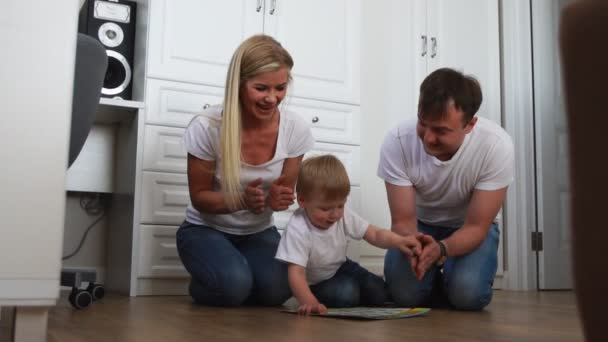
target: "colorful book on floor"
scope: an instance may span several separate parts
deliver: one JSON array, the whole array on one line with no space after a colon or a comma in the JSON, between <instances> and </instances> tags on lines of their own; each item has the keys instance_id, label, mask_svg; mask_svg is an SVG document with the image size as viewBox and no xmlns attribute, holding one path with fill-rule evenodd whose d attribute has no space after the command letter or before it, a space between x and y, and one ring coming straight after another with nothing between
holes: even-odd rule
<instances>
[{"instance_id":1,"label":"colorful book on floor","mask_svg":"<svg viewBox=\"0 0 608 342\"><path fill-rule=\"evenodd\" d=\"M355 307L351 308L328 308L328 312L322 315L318 314L311 314L315 316L338 318L343 318L367 320L376 320L397 319L413 317L423 315L429 312L432 309L426 308L394 308L372 307ZM281 310L284 312L298 314L297 309L291 310Z\"/></svg>"}]
</instances>

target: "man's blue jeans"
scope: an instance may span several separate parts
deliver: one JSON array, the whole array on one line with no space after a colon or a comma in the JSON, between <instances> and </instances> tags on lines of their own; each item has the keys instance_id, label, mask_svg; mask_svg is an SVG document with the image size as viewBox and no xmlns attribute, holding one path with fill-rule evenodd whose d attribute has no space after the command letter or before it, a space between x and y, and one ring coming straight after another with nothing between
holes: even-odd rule
<instances>
[{"instance_id":1,"label":"man's blue jeans","mask_svg":"<svg viewBox=\"0 0 608 342\"><path fill-rule=\"evenodd\" d=\"M492 287L497 268L497 254L499 239L499 230L497 224L492 224L485 239L477 249L465 255L448 258L442 267L434 266L428 269L421 281L417 280L411 268L409 258L396 249L389 250L385 257L385 274L387 285L395 303L400 306L411 307L443 307L447 306L461 310L481 310L490 303L492 296ZM430 226L418 221L418 231L432 236L437 240L445 239L458 229Z\"/></svg>"},{"instance_id":2,"label":"man's blue jeans","mask_svg":"<svg viewBox=\"0 0 608 342\"><path fill-rule=\"evenodd\" d=\"M333 277L310 287L312 292L320 303L324 304L327 307L337 308L344 307L352 307L362 305L381 305L390 300L386 284L382 278L368 271L357 263L347 259L340 267Z\"/></svg>"},{"instance_id":3,"label":"man's blue jeans","mask_svg":"<svg viewBox=\"0 0 608 342\"><path fill-rule=\"evenodd\" d=\"M221 306L237 306L243 304L274 306L280 305L292 296L288 284L287 265L275 259L275 255L280 239L280 235L274 226L259 233L241 236L224 233L210 227L195 225L185 221L178 230L176 236L177 248L181 259L186 269L192 277L190 285L190 294L197 303L206 305Z\"/></svg>"}]
</instances>

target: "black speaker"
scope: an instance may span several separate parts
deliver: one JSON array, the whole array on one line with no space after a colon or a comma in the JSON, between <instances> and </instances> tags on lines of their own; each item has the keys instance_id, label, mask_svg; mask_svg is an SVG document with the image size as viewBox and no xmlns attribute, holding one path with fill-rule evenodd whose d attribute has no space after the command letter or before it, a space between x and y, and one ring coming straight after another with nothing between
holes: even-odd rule
<instances>
[{"instance_id":1,"label":"black speaker","mask_svg":"<svg viewBox=\"0 0 608 342\"><path fill-rule=\"evenodd\" d=\"M108 57L108 65L102 91L102 97L118 98L126 100L131 100L133 68L136 4L134 1L116 0L88 0L81 10L79 21L79 32L93 37L101 42L106 49Z\"/></svg>"}]
</instances>

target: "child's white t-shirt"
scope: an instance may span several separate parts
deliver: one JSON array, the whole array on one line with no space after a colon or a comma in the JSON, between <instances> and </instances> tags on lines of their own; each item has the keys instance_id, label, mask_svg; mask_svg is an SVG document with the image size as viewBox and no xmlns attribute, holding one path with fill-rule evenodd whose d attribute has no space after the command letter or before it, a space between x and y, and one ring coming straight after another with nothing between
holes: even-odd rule
<instances>
[{"instance_id":1,"label":"child's white t-shirt","mask_svg":"<svg viewBox=\"0 0 608 342\"><path fill-rule=\"evenodd\" d=\"M275 154L270 161L256 166L241 162L241 185L245 188L249 183L258 178L263 178L263 183L261 187L267 196L271 183L281 175L284 159L301 156L310 150L314 144L314 139L309 124L296 114L288 111L282 110L280 114L279 130ZM199 159L216 162L216 168L213 183L213 191L221 191L221 185L220 181L221 173L220 138L222 112L222 106L211 106L191 121L184 134L184 144L188 153ZM253 234L264 230L274 224L272 209L268 205L261 214L255 214L247 210L242 210L227 214L209 214L197 211L190 202L186 211L186 221L195 224L209 226L226 233L240 235Z\"/></svg>"},{"instance_id":2,"label":"child's white t-shirt","mask_svg":"<svg viewBox=\"0 0 608 342\"><path fill-rule=\"evenodd\" d=\"M416 214L418 219L428 224L446 227L458 228L463 225L473 190L497 190L507 186L514 180L514 147L510 137L503 128L486 118L478 117L477 122L470 133L466 135L463 143L455 155L449 161L441 161L425 152L423 144L416 131L417 120L410 120L403 122L388 132L382 145L377 175L388 183L400 186L414 186L416 193Z\"/></svg>"},{"instance_id":3,"label":"child's white t-shirt","mask_svg":"<svg viewBox=\"0 0 608 342\"><path fill-rule=\"evenodd\" d=\"M304 208L297 209L289 220L286 230L281 239L276 255L278 260L306 267L306 276L309 284L313 285L333 277L341 265L346 261L347 237L357 240L362 240L370 224L347 207L345 207L343 218L327 229L319 229L312 224L307 216Z\"/></svg>"}]
</instances>

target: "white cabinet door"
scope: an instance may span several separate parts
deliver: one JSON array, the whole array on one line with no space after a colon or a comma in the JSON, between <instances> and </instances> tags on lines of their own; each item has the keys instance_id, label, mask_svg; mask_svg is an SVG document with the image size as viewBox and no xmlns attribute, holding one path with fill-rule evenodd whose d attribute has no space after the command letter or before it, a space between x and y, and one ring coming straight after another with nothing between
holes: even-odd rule
<instances>
[{"instance_id":1,"label":"white cabinet door","mask_svg":"<svg viewBox=\"0 0 608 342\"><path fill-rule=\"evenodd\" d=\"M298 97L309 98L355 104L360 103L359 86L360 68L361 4L360 0L309 0L305 1L285 0L266 0L264 29L265 33L273 36L289 51L294 60L292 94Z\"/></svg>"},{"instance_id":2,"label":"white cabinet door","mask_svg":"<svg viewBox=\"0 0 608 342\"><path fill-rule=\"evenodd\" d=\"M343 104L338 103L295 98L296 97L290 97L283 101L283 106L287 109L293 111L310 124L314 137L316 141L356 145L360 144L360 131L361 113L360 106Z\"/></svg>"},{"instance_id":3,"label":"white cabinet door","mask_svg":"<svg viewBox=\"0 0 608 342\"><path fill-rule=\"evenodd\" d=\"M185 269L179 257L176 246L176 233L179 227L173 226L145 225L141 225L139 229L140 245L138 259L138 277L143 278L168 277L173 278L186 278L190 276Z\"/></svg>"},{"instance_id":4,"label":"white cabinet door","mask_svg":"<svg viewBox=\"0 0 608 342\"><path fill-rule=\"evenodd\" d=\"M157 78L219 86L224 86L227 67L234 49L246 38L263 30L263 8L257 9L258 2L253 0L152 0L150 12L147 76Z\"/></svg>"},{"instance_id":5,"label":"white cabinet door","mask_svg":"<svg viewBox=\"0 0 608 342\"><path fill-rule=\"evenodd\" d=\"M183 143L184 128L180 128L150 125L146 125L145 129L144 144L144 158L143 169L146 171L152 171L186 173L187 171L187 152Z\"/></svg>"},{"instance_id":6,"label":"white cabinet door","mask_svg":"<svg viewBox=\"0 0 608 342\"><path fill-rule=\"evenodd\" d=\"M448 0L424 0L428 5L427 9L428 51L428 63L427 72L429 73L438 68L445 67L453 68L476 77L481 84L483 95L483 102L477 115L491 119L500 124L501 118L499 27L499 13L498 0L462 0L458 1Z\"/></svg>"},{"instance_id":7,"label":"white cabinet door","mask_svg":"<svg viewBox=\"0 0 608 342\"><path fill-rule=\"evenodd\" d=\"M223 104L223 88L205 86L187 83L175 82L153 79L148 79L146 87L147 98L145 123L152 124L182 127L186 127L195 115L201 114L207 106Z\"/></svg>"},{"instance_id":8,"label":"white cabinet door","mask_svg":"<svg viewBox=\"0 0 608 342\"><path fill-rule=\"evenodd\" d=\"M152 172L144 171L142 179L141 208L141 223L148 224L179 225L184 222L186 209L190 202L190 198L187 178L186 174Z\"/></svg>"}]
</instances>

